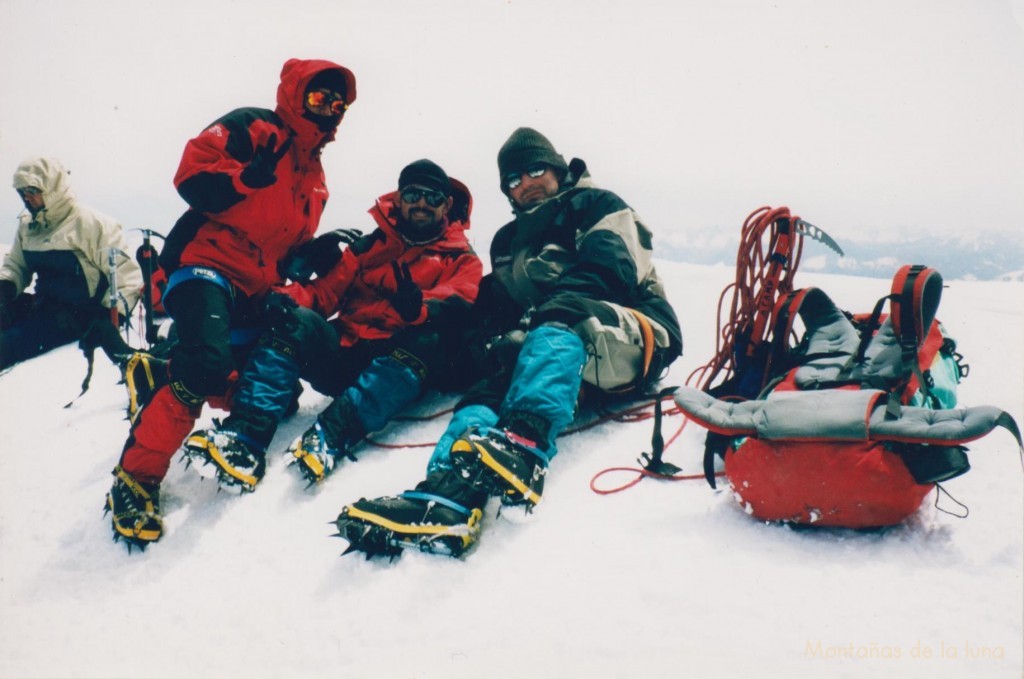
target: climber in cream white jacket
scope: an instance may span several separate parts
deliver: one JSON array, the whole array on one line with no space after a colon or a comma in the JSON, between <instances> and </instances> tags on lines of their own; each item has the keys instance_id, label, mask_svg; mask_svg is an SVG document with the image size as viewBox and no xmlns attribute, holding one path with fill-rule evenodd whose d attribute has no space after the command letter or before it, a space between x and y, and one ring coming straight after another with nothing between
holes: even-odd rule
<instances>
[{"instance_id":1,"label":"climber in cream white jacket","mask_svg":"<svg viewBox=\"0 0 1024 679\"><path fill-rule=\"evenodd\" d=\"M51 158L34 158L21 163L14 175L13 184L27 209L20 217L16 238L0 269L0 368L5 368L81 338L97 320L120 322L128 316L139 298L143 282L140 267L128 253L122 227L116 220L79 203L70 189L69 173L58 160ZM112 296L110 280L115 281L116 289Z\"/></svg>"}]
</instances>

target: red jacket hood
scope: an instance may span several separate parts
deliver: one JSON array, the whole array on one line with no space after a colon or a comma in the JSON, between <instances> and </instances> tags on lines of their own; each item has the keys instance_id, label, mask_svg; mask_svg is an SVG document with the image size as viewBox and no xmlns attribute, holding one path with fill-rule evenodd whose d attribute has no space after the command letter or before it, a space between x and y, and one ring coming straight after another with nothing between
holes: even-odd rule
<instances>
[{"instance_id":1,"label":"red jacket hood","mask_svg":"<svg viewBox=\"0 0 1024 679\"><path fill-rule=\"evenodd\" d=\"M467 186L455 178L451 178L453 204L448 217L448 224L442 236L437 240L429 242L426 246L436 249L464 251L470 246L464 232L470 228L470 217L472 209L472 198ZM368 211L380 227L390 235L396 238L401 237L397 231L397 210L398 190L381 195Z\"/></svg>"},{"instance_id":2,"label":"red jacket hood","mask_svg":"<svg viewBox=\"0 0 1024 679\"><path fill-rule=\"evenodd\" d=\"M347 101L350 106L356 99L356 83L354 74L349 70L333 62L326 60L311 60L289 59L282 68L277 95L277 105L275 111L290 128L305 142L314 148L333 140L336 130L326 134L318 128L316 124L303 116L305 109L303 100L306 88L310 80L321 71L336 70L342 73L347 86Z\"/></svg>"}]
</instances>

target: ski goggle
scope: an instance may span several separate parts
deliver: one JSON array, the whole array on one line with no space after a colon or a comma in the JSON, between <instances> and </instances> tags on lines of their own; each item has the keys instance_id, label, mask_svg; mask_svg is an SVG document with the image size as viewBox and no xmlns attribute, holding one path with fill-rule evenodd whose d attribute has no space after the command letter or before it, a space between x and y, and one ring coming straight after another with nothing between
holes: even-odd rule
<instances>
[{"instance_id":1,"label":"ski goggle","mask_svg":"<svg viewBox=\"0 0 1024 679\"><path fill-rule=\"evenodd\" d=\"M32 196L36 196L41 195L42 191L36 187L29 186L17 189L18 194L22 197Z\"/></svg>"},{"instance_id":2,"label":"ski goggle","mask_svg":"<svg viewBox=\"0 0 1024 679\"><path fill-rule=\"evenodd\" d=\"M349 106L340 93L329 90L319 89L308 91L306 98L306 103L309 108L314 109L328 108L332 115L343 115Z\"/></svg>"},{"instance_id":3,"label":"ski goggle","mask_svg":"<svg viewBox=\"0 0 1024 679\"><path fill-rule=\"evenodd\" d=\"M524 174L532 178L538 178L544 175L548 170L548 165L541 163L530 164L524 171L511 172L505 175L504 180L505 185L508 190L512 190L518 187L522 182L522 177Z\"/></svg>"},{"instance_id":4,"label":"ski goggle","mask_svg":"<svg viewBox=\"0 0 1024 679\"><path fill-rule=\"evenodd\" d=\"M403 201L409 204L417 203L421 198L425 199L428 205L433 208L439 207L447 200L447 196L443 191L417 186L409 186L401 190L400 196Z\"/></svg>"}]
</instances>

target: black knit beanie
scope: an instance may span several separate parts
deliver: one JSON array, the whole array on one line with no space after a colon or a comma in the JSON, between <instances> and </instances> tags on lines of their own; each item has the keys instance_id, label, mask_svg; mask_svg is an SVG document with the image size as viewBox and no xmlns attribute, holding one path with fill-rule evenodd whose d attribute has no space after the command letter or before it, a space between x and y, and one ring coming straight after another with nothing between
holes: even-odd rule
<instances>
[{"instance_id":1,"label":"black knit beanie","mask_svg":"<svg viewBox=\"0 0 1024 679\"><path fill-rule=\"evenodd\" d=\"M553 167L563 176L567 173L568 167L564 158L555 149L549 140L543 135L532 128L521 127L515 130L499 151L498 156L499 179L502 191L507 194L504 177L512 172L523 171L530 165L536 163L544 163Z\"/></svg>"},{"instance_id":2,"label":"black knit beanie","mask_svg":"<svg viewBox=\"0 0 1024 679\"><path fill-rule=\"evenodd\" d=\"M451 196L451 186L449 178L443 169L435 163L427 159L420 159L409 164L401 171L398 182L398 188L401 189L410 185L417 185L442 191L447 196Z\"/></svg>"}]
</instances>

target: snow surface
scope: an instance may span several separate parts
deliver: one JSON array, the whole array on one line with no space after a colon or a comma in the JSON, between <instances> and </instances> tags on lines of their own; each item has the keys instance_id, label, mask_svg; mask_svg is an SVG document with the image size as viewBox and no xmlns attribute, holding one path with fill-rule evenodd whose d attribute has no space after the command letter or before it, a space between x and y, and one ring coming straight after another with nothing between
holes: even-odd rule
<instances>
[{"instance_id":1,"label":"snow surface","mask_svg":"<svg viewBox=\"0 0 1024 679\"><path fill-rule=\"evenodd\" d=\"M329 524L345 502L408 489L421 478L430 449L365 449L359 463L347 463L319 489L307 491L275 454L258 492L242 497L227 495L176 460L163 487L166 534L158 544L130 555L114 541L101 506L129 426L122 416L126 398L116 370L99 356L91 390L68 408L86 368L73 345L15 367L0 378L0 407L6 428L0 464L0 677L629 677L1021 677L1024 472L1012 438L1001 430L971 445L972 472L945 485L971 512L963 521L935 510L933 495L908 523L883 533L794 530L751 520L726 492L715 493L701 481L645 482L618 494L599 496L587 487L594 474L611 466L632 466L640 450L649 450L650 423L608 424L563 439L547 480L544 503L529 517L489 507L479 547L463 561L412 552L393 562L339 556L345 545ZM1024 406L1024 283L951 282L938 312L973 369L959 391L964 405L997 404L1020 421ZM715 306L731 268L658 263L683 322L688 350L665 383L677 384L712 355ZM798 273L797 284L822 286L844 308L866 310L888 289L888 280ZM665 456L689 472L699 472L703 431L691 424ZM443 419L394 426L379 438L391 442L433 442L445 424ZM282 427L272 447L279 451L315 417L323 399L307 389L299 413ZM435 396L418 407L424 414L448 406L452 399ZM622 475L601 477L602 488L630 480ZM681 424L678 415L665 421L668 435Z\"/></svg>"}]
</instances>

